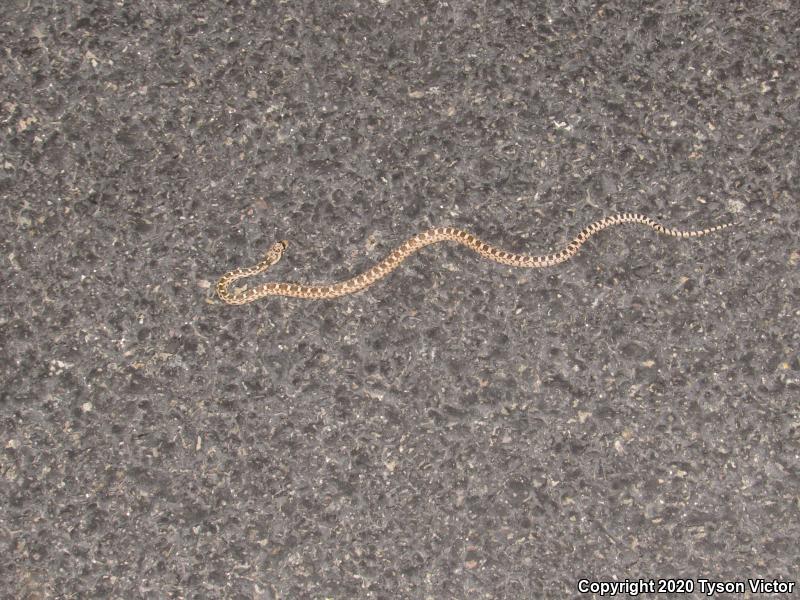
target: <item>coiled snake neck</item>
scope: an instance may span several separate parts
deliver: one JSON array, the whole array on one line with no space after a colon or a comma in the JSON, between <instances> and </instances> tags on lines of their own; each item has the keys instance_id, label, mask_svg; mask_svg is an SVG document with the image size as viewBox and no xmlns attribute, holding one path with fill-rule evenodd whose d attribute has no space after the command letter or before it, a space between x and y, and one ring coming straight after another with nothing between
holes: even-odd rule
<instances>
[{"instance_id":1,"label":"coiled snake neck","mask_svg":"<svg viewBox=\"0 0 800 600\"><path fill-rule=\"evenodd\" d=\"M229 291L229 286L235 281L261 273L279 261L287 247L287 241L281 241L272 245L261 262L251 267L239 268L224 274L217 283L216 290L220 299L227 304L240 305L250 303L267 296L286 296L310 299L328 299L358 292L372 285L392 272L411 255L426 246L444 241L454 241L491 260L511 266L525 268L538 268L554 266L568 260L577 254L580 248L591 236L611 226L630 223L645 225L664 235L682 238L699 237L733 226L733 222L693 231L682 231L666 227L644 215L632 213L625 213L606 217L586 227L568 244L559 252L540 256L512 253L496 248L465 231L450 227L440 227L417 234L406 241L381 261L366 271L354 277L336 283L307 285L287 282L269 282L241 291Z\"/></svg>"}]
</instances>

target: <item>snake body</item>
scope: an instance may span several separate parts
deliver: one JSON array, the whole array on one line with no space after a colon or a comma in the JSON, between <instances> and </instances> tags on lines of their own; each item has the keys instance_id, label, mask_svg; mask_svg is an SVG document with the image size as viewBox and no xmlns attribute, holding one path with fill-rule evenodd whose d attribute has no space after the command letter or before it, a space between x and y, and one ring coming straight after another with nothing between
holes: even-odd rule
<instances>
[{"instance_id":1,"label":"snake body","mask_svg":"<svg viewBox=\"0 0 800 600\"><path fill-rule=\"evenodd\" d=\"M496 248L465 231L450 227L440 227L423 232L411 237L382 260L366 271L352 278L330 284L307 285L285 282L274 282L266 283L241 291L229 291L229 286L235 281L261 273L279 261L287 247L287 241L281 241L272 245L262 260L254 266L236 269L223 275L217 284L216 289L219 299L228 304L239 305L246 304L267 296L286 296L310 299L328 299L358 292L387 276L410 256L426 246L444 241L454 241L488 259L511 266L526 268L538 268L554 266L566 261L576 255L580 248L591 236L613 225L635 223L647 226L664 235L682 238L699 237L733 226L733 222L700 230L684 231L668 228L644 215L632 213L625 213L606 217L586 227L568 244L560 251L552 254L538 256L512 253Z\"/></svg>"}]
</instances>

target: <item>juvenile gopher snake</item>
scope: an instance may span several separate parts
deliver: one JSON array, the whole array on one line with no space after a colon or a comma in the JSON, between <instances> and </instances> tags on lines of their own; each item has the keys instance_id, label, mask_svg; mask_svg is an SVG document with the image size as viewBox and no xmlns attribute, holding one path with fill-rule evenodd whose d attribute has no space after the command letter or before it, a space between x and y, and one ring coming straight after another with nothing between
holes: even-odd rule
<instances>
[{"instance_id":1,"label":"juvenile gopher snake","mask_svg":"<svg viewBox=\"0 0 800 600\"><path fill-rule=\"evenodd\" d=\"M287 241L280 241L272 245L261 262L251 267L235 269L222 276L216 287L217 294L223 302L236 305L246 304L270 295L288 296L311 299L327 299L357 292L371 285L389 274L412 254L426 246L443 241L456 241L484 257L500 263L517 267L537 268L554 266L572 258L590 237L609 226L628 223L636 223L648 226L661 234L683 238L703 236L734 225L729 223L695 231L682 231L668 228L643 215L631 213L625 213L606 217L588 226L561 251L550 255L536 256L510 253L491 246L467 232L449 227L440 227L415 235L397 248L383 260L368 270L352 278L328 285L305 285L283 282L265 283L247 290L230 292L228 288L234 281L261 273L279 261L287 247Z\"/></svg>"}]
</instances>

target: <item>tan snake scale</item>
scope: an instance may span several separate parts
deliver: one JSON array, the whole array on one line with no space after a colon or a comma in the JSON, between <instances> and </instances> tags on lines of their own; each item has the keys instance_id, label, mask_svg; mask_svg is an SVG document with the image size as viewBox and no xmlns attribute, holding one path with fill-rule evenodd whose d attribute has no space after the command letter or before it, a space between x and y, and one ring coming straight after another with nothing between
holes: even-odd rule
<instances>
[{"instance_id":1,"label":"tan snake scale","mask_svg":"<svg viewBox=\"0 0 800 600\"><path fill-rule=\"evenodd\" d=\"M492 246L469 233L452 227L442 227L429 230L411 237L380 262L357 276L336 283L308 285L285 282L264 283L242 291L229 291L229 286L235 281L261 273L279 261L288 245L284 240L272 245L261 262L251 267L235 269L222 276L216 286L217 295L225 303L237 305L246 304L267 296L287 296L310 299L327 299L357 292L373 284L393 271L411 255L426 246L444 241L454 241L491 260L516 267L537 268L554 266L572 258L591 236L613 225L632 223L646 225L661 234L682 238L699 237L730 227L734 223L728 223L696 231L682 231L668 228L643 215L632 213L625 213L606 217L588 226L562 250L553 254L538 256L511 253Z\"/></svg>"}]
</instances>

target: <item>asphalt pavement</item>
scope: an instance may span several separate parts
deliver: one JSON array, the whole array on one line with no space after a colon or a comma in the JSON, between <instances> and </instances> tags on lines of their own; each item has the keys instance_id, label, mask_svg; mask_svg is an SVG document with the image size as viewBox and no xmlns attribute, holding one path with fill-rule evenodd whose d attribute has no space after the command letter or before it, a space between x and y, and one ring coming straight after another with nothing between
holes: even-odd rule
<instances>
[{"instance_id":1,"label":"asphalt pavement","mask_svg":"<svg viewBox=\"0 0 800 600\"><path fill-rule=\"evenodd\" d=\"M358 0L343 2L10 0L0 5L0 261L0 596L10 598L454 599L599 598L642 592L639 597L709 597L755 598L776 580L775 599L800 574L800 180L798 175L800 12L794 2L585 1L501 2ZM676 239L637 225L613 227L591 238L576 257L554 268L525 270L492 263L452 243L427 247L368 290L334 300L270 299L229 307L213 293L221 273L257 262L276 239L290 241L284 259L249 285L265 281L334 282L360 273L416 232L441 225L462 228L510 252L544 254L558 250L592 221L621 212L642 213L671 227L696 230L732 221L737 226L702 238Z\"/></svg>"}]
</instances>

